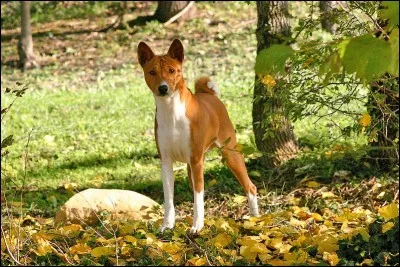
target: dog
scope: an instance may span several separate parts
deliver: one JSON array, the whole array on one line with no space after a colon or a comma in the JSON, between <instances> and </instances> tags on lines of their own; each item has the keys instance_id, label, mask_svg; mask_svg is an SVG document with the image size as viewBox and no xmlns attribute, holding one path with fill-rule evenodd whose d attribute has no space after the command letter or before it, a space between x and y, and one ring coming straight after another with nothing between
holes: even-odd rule
<instances>
[{"instance_id":1,"label":"dog","mask_svg":"<svg viewBox=\"0 0 400 267\"><path fill-rule=\"evenodd\" d=\"M164 198L164 216L163 223L158 230L162 232L167 229L173 228L175 223L174 194L174 184L173 163L177 161L187 163L189 183L194 195L194 208L193 224L190 230L192 234L198 233L204 227L204 176L203 172L204 166L205 152L216 146L220 148L228 166L247 193L250 216L258 216L257 189L249 178L242 154L235 149L236 142L235 131L225 106L218 97L219 92L216 84L207 77L201 77L195 81L195 94L187 88L183 74L184 48L180 40L174 39L166 55L155 55L150 47L144 42L139 43L137 52L138 60L143 70L145 80L154 97L156 106L155 125L155 139L157 148L161 161L161 169Z\"/></svg>"}]
</instances>

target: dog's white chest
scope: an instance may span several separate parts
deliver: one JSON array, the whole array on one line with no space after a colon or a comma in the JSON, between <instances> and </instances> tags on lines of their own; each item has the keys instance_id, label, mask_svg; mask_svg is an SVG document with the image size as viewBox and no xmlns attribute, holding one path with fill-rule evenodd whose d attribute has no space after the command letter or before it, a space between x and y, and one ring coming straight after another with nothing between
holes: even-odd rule
<instances>
[{"instance_id":1,"label":"dog's white chest","mask_svg":"<svg viewBox=\"0 0 400 267\"><path fill-rule=\"evenodd\" d=\"M186 110L185 103L181 103L179 93L177 91L174 95L168 98L164 97L156 97L157 113L156 112L157 122L157 139L162 159L169 159L173 162L178 161L188 163L190 162L191 151L190 144L190 122L186 115Z\"/></svg>"}]
</instances>

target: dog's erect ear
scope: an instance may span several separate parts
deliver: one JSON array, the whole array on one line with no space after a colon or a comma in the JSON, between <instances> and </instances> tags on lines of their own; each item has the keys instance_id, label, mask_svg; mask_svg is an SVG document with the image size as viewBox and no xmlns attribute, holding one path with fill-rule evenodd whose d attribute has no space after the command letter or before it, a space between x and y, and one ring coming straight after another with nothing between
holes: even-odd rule
<instances>
[{"instance_id":1,"label":"dog's erect ear","mask_svg":"<svg viewBox=\"0 0 400 267\"><path fill-rule=\"evenodd\" d=\"M153 58L155 54L153 52L149 46L145 43L144 42L140 42L138 46L137 55L138 53L138 60L141 66L143 67L145 64L147 62Z\"/></svg>"},{"instance_id":2,"label":"dog's erect ear","mask_svg":"<svg viewBox=\"0 0 400 267\"><path fill-rule=\"evenodd\" d=\"M177 60L182 63L184 58L184 49L182 44L180 40L178 39L174 39L168 51L167 55Z\"/></svg>"}]
</instances>

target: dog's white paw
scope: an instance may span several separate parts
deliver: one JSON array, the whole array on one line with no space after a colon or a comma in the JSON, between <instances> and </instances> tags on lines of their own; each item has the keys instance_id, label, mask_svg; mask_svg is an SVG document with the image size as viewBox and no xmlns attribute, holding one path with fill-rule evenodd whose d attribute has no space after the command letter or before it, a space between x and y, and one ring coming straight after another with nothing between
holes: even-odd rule
<instances>
[{"instance_id":1,"label":"dog's white paw","mask_svg":"<svg viewBox=\"0 0 400 267\"><path fill-rule=\"evenodd\" d=\"M248 198L249 214L249 215L254 217L258 216L258 209L257 196L250 193L247 194Z\"/></svg>"},{"instance_id":2,"label":"dog's white paw","mask_svg":"<svg viewBox=\"0 0 400 267\"><path fill-rule=\"evenodd\" d=\"M165 218L162 225L159 227L159 231L162 232L163 232L168 229L172 229L173 228L175 223L174 219L171 219Z\"/></svg>"},{"instance_id":3,"label":"dog's white paw","mask_svg":"<svg viewBox=\"0 0 400 267\"><path fill-rule=\"evenodd\" d=\"M160 231L158 232L164 232L165 230L172 229L174 227L174 223L170 224L164 224L160 226L158 230Z\"/></svg>"},{"instance_id":4,"label":"dog's white paw","mask_svg":"<svg viewBox=\"0 0 400 267\"><path fill-rule=\"evenodd\" d=\"M250 209L249 215L254 217L258 217L259 215L258 209Z\"/></svg>"},{"instance_id":5,"label":"dog's white paw","mask_svg":"<svg viewBox=\"0 0 400 267\"><path fill-rule=\"evenodd\" d=\"M190 230L190 234L195 234L200 232L204 225L205 224L195 224L197 225L193 225Z\"/></svg>"}]
</instances>

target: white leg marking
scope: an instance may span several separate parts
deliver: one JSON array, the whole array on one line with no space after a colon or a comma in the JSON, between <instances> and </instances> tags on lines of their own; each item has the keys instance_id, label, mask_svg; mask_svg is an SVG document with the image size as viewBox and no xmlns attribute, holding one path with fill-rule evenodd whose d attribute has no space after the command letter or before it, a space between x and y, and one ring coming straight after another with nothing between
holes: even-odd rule
<instances>
[{"instance_id":1,"label":"white leg marking","mask_svg":"<svg viewBox=\"0 0 400 267\"><path fill-rule=\"evenodd\" d=\"M250 193L247 193L248 199L248 203L251 217L252 216L256 216L258 215L258 211L257 196Z\"/></svg>"},{"instance_id":2,"label":"white leg marking","mask_svg":"<svg viewBox=\"0 0 400 267\"><path fill-rule=\"evenodd\" d=\"M175 213L173 200L174 196L174 180L172 164L172 160L164 160L162 163L162 177L164 197L164 218L162 226L158 229L162 232L166 229L170 229L174 227L175 219Z\"/></svg>"},{"instance_id":3,"label":"white leg marking","mask_svg":"<svg viewBox=\"0 0 400 267\"><path fill-rule=\"evenodd\" d=\"M194 208L193 225L191 229L190 228L190 233L196 233L200 231L203 228L204 224L204 191L196 192L196 190L194 190Z\"/></svg>"}]
</instances>

